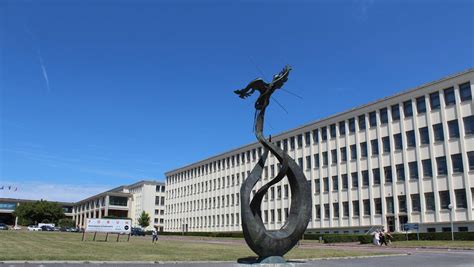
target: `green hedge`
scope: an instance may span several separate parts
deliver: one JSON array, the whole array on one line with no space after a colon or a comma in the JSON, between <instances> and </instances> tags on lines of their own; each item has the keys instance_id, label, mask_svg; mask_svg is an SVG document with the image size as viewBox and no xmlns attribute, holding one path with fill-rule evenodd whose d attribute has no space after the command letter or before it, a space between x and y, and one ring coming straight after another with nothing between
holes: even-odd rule
<instances>
[{"instance_id":1,"label":"green hedge","mask_svg":"<svg viewBox=\"0 0 474 267\"><path fill-rule=\"evenodd\" d=\"M437 232L433 233L419 233L419 240L451 240L451 232ZM474 241L474 232L454 232L454 239L460 241ZM417 240L417 233L410 233L407 235L402 233L394 233L392 241L406 241L408 236L408 240ZM359 242L362 244L368 244L373 242L373 235L359 235Z\"/></svg>"},{"instance_id":2,"label":"green hedge","mask_svg":"<svg viewBox=\"0 0 474 267\"><path fill-rule=\"evenodd\" d=\"M332 243L355 242L360 242L360 244L371 244L373 240L373 235L349 234L305 234L303 239L308 240L319 240L321 236L324 243ZM186 236L220 237L243 238L243 232L187 232L183 234ZM436 233L419 233L420 240L451 240L451 232L438 232ZM455 240L474 241L474 232L454 232ZM392 233L393 238L392 241L406 241L406 235L402 233ZM179 236L183 233L177 232L159 232L159 235L174 235ZM417 233L410 233L408 236L408 240L417 240ZM146 231L146 235L151 235L151 231Z\"/></svg>"}]
</instances>

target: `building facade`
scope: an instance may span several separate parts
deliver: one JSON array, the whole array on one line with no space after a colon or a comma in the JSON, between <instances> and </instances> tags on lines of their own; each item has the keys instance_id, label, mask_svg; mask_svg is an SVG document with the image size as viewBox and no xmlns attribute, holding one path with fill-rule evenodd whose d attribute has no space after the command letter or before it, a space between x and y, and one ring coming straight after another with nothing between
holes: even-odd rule
<instances>
[{"instance_id":1,"label":"building facade","mask_svg":"<svg viewBox=\"0 0 474 267\"><path fill-rule=\"evenodd\" d=\"M85 228L86 219L92 218L113 217L128 218L132 219L132 227L139 227L138 219L143 211L149 214L150 218L150 225L144 229L149 231L155 226L162 231L164 226L165 198L165 183L154 181L147 181L143 180L133 184L121 186L85 199L75 203L73 207L73 218L79 227Z\"/></svg>"},{"instance_id":2,"label":"building facade","mask_svg":"<svg viewBox=\"0 0 474 267\"><path fill-rule=\"evenodd\" d=\"M13 214L16 208L21 205L27 203L32 203L40 200L21 199L11 198L0 198L0 223L4 223L10 225L18 225L18 218L15 216ZM73 215L72 211L73 209L73 203L65 202L58 202L52 201L60 205L64 212L65 218L72 219Z\"/></svg>"},{"instance_id":3,"label":"building facade","mask_svg":"<svg viewBox=\"0 0 474 267\"><path fill-rule=\"evenodd\" d=\"M465 71L336 115L308 124L273 137L272 141L292 156L304 171L312 191L312 218L308 226L308 232L323 233L362 233L374 228L383 228L393 231L401 231L403 223L420 223L420 231L450 231L450 219L454 221L454 231L474 231L473 202L474 196L474 108L472 97L474 78L474 69ZM166 208L165 231L241 231L239 186L255 165L263 149L259 143L254 143L166 173ZM262 204L262 217L267 229L279 229L285 222L289 212L291 191L286 178L269 189ZM278 173L279 163L274 156L268 156L262 180L258 182L254 192Z\"/></svg>"}]
</instances>

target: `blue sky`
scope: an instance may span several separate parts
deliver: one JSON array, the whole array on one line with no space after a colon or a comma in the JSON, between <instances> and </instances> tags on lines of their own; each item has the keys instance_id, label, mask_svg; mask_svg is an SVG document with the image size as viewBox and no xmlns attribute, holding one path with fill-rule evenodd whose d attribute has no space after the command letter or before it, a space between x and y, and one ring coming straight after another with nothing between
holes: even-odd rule
<instances>
[{"instance_id":1,"label":"blue sky","mask_svg":"<svg viewBox=\"0 0 474 267\"><path fill-rule=\"evenodd\" d=\"M286 64L294 66L285 89L302 96L303 100L281 90L274 96L288 110L288 114L273 102L267 113L267 133L277 133L362 104L429 82L474 66L474 3L470 1L280 1L142 1L2 1L0 6L0 185L12 186L18 190L0 190L0 197L44 198L54 200L74 201L109 188L143 179L164 180L164 172L255 141L252 133L253 105L255 97L243 101L231 92L243 87L251 80L260 76L269 79Z\"/></svg>"}]
</instances>

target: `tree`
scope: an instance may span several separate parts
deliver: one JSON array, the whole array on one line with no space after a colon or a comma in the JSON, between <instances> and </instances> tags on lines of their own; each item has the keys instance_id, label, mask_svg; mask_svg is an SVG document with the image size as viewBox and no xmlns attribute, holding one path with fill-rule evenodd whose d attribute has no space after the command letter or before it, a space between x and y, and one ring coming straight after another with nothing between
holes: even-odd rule
<instances>
[{"instance_id":1,"label":"tree","mask_svg":"<svg viewBox=\"0 0 474 267\"><path fill-rule=\"evenodd\" d=\"M58 203L45 201L46 200L35 201L37 202L25 203L17 206L14 212L14 216L18 217L19 223L23 225L34 224L47 221L48 222L57 223L59 219L64 218L64 212L62 208Z\"/></svg>"},{"instance_id":2,"label":"tree","mask_svg":"<svg viewBox=\"0 0 474 267\"><path fill-rule=\"evenodd\" d=\"M61 227L75 227L75 222L71 219L67 218L63 218L58 221L58 225Z\"/></svg>"},{"instance_id":3,"label":"tree","mask_svg":"<svg viewBox=\"0 0 474 267\"><path fill-rule=\"evenodd\" d=\"M150 218L149 214L144 211L143 210L138 220L138 224L143 228L145 228L150 225Z\"/></svg>"}]
</instances>

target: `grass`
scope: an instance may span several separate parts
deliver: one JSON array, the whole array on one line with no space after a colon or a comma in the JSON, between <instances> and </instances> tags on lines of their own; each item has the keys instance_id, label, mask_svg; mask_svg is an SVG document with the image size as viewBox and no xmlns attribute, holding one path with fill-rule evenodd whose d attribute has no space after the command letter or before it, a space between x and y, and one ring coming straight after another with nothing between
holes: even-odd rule
<instances>
[{"instance_id":1,"label":"grass","mask_svg":"<svg viewBox=\"0 0 474 267\"><path fill-rule=\"evenodd\" d=\"M392 242L391 246L398 247L429 247L450 248L473 248L474 250L474 241L461 241L439 240L421 240L419 241L415 240L411 240L409 241L402 241Z\"/></svg>"},{"instance_id":2,"label":"grass","mask_svg":"<svg viewBox=\"0 0 474 267\"><path fill-rule=\"evenodd\" d=\"M116 236L111 235L108 242L91 240L93 235L89 233L87 242L81 242L82 234L74 233L48 232L26 232L0 231L0 260L76 260L99 261L234 261L239 258L256 256L245 244L224 242L220 243L210 243L185 240L161 240L156 244L151 244L151 238L131 237L130 242L126 242L126 236L121 237L122 241L117 243ZM387 254L387 252L374 252L351 250L342 250L311 248L295 248L284 257L288 259L323 258ZM97 234L97 240L105 240L105 234Z\"/></svg>"}]
</instances>

